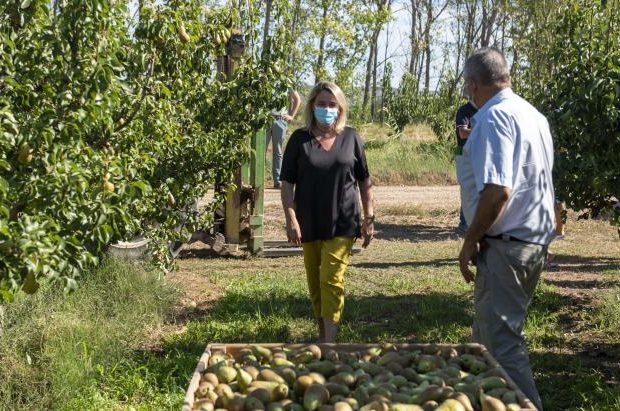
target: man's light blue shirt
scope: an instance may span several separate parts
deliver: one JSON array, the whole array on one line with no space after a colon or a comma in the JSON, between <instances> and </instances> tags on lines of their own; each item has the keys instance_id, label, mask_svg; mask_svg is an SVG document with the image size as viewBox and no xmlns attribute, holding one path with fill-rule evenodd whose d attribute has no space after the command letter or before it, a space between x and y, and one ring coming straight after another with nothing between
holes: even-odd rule
<instances>
[{"instance_id":1,"label":"man's light blue shirt","mask_svg":"<svg viewBox=\"0 0 620 411\"><path fill-rule=\"evenodd\" d=\"M504 89L484 104L473 118L473 128L463 151L460 176L462 209L468 224L472 224L481 193L487 183L511 188L512 192L503 212L487 233L491 236L506 234L525 241L545 245L550 243L554 236L555 229L554 210L554 191L552 179L553 155L553 143L548 123L545 117L526 101L508 89Z\"/></svg>"}]
</instances>

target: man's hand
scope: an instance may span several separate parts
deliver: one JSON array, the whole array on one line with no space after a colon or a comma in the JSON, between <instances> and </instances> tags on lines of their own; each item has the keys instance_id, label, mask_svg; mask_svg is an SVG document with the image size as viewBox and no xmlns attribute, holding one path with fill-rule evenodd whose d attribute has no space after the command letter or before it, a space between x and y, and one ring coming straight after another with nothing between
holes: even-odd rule
<instances>
[{"instance_id":1,"label":"man's hand","mask_svg":"<svg viewBox=\"0 0 620 411\"><path fill-rule=\"evenodd\" d=\"M479 244L485 245L483 239L485 234L497 220L501 214L511 194L511 189L507 187L491 184L486 184L484 190L480 193L480 198L474 219L471 223L459 256L459 262L460 270L466 282L473 281L475 276L468 266L471 261L475 266L480 247Z\"/></svg>"},{"instance_id":2,"label":"man's hand","mask_svg":"<svg viewBox=\"0 0 620 411\"><path fill-rule=\"evenodd\" d=\"M458 125L457 127L457 131L460 139L463 140L469 139L468 138L471 132L471 128L470 128L466 125Z\"/></svg>"},{"instance_id":3,"label":"man's hand","mask_svg":"<svg viewBox=\"0 0 620 411\"><path fill-rule=\"evenodd\" d=\"M294 119L294 117L287 113L285 114L283 114L282 117L285 121L290 122Z\"/></svg>"},{"instance_id":4,"label":"man's hand","mask_svg":"<svg viewBox=\"0 0 620 411\"><path fill-rule=\"evenodd\" d=\"M475 265L479 250L478 243L470 240L465 240L459 255L459 262L460 270L466 282L469 283L475 279L475 275L468 266L470 262Z\"/></svg>"},{"instance_id":5,"label":"man's hand","mask_svg":"<svg viewBox=\"0 0 620 411\"><path fill-rule=\"evenodd\" d=\"M288 241L296 245L301 245L301 233L299 225L296 218L291 219L287 219L286 229L287 233L287 237Z\"/></svg>"}]
</instances>

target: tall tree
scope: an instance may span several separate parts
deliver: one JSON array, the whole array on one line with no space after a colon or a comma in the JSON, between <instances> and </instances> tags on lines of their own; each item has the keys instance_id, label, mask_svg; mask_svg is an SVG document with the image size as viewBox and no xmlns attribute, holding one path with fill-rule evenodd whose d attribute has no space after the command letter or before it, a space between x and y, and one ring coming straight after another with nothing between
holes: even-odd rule
<instances>
[{"instance_id":1,"label":"tall tree","mask_svg":"<svg viewBox=\"0 0 620 411\"><path fill-rule=\"evenodd\" d=\"M434 7L433 6L433 0L425 0L426 4L426 21L424 33L424 53L426 58L425 65L425 79L424 88L425 92L429 93L430 81L431 59L431 30L433 25L446 9L450 3L450 1L446 0L442 2L437 2L440 8L437 14L433 14Z\"/></svg>"},{"instance_id":2,"label":"tall tree","mask_svg":"<svg viewBox=\"0 0 620 411\"><path fill-rule=\"evenodd\" d=\"M363 97L362 110L365 114L371 92L371 82L373 87L371 110L373 117L375 112L374 101L376 97L376 74L377 66L378 44L379 36L386 22L389 21L391 0L374 0L372 3L377 9L370 8L368 16L369 20L369 25L371 28L371 34L369 40L369 48L368 57L366 65L366 71Z\"/></svg>"},{"instance_id":3,"label":"tall tree","mask_svg":"<svg viewBox=\"0 0 620 411\"><path fill-rule=\"evenodd\" d=\"M330 8L332 1L328 0L321 0L320 7L322 12L322 16L319 25L319 45L316 64L314 68L314 77L315 75L314 84L318 83L321 79L325 77L326 72L325 63L325 43L328 31L328 23L327 19Z\"/></svg>"},{"instance_id":4,"label":"tall tree","mask_svg":"<svg viewBox=\"0 0 620 411\"><path fill-rule=\"evenodd\" d=\"M409 61L409 71L412 75L416 75L418 65L418 61L420 50L420 45L421 39L419 38L421 25L421 12L418 0L410 0L410 4L411 30L410 37L411 57Z\"/></svg>"}]
</instances>

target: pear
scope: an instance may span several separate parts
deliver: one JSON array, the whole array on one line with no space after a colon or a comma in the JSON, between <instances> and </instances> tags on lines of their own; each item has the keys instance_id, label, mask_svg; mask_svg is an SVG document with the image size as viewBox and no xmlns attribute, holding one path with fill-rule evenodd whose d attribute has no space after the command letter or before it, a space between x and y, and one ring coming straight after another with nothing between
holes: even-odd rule
<instances>
[{"instance_id":1,"label":"pear","mask_svg":"<svg viewBox=\"0 0 620 411\"><path fill-rule=\"evenodd\" d=\"M264 369L259 372L259 374L257 380L262 381L271 381L276 382L280 384L284 384L285 380L279 375L274 371L270 369Z\"/></svg>"},{"instance_id":2,"label":"pear","mask_svg":"<svg viewBox=\"0 0 620 411\"><path fill-rule=\"evenodd\" d=\"M184 25L182 24L181 24L178 29L179 40L180 38L181 42L186 43L190 41L190 37L186 30Z\"/></svg>"},{"instance_id":3,"label":"pear","mask_svg":"<svg viewBox=\"0 0 620 411\"><path fill-rule=\"evenodd\" d=\"M304 393L303 402L304 408L308 411L313 411L318 409L322 405L328 402L330 395L328 390L323 386L319 384L313 384L308 387Z\"/></svg>"},{"instance_id":4,"label":"pear","mask_svg":"<svg viewBox=\"0 0 620 411\"><path fill-rule=\"evenodd\" d=\"M251 396L248 395L245 400L245 410L248 411L261 410L265 410L265 407L263 403L258 398Z\"/></svg>"},{"instance_id":5,"label":"pear","mask_svg":"<svg viewBox=\"0 0 620 411\"><path fill-rule=\"evenodd\" d=\"M18 154L18 161L22 164L27 164L32 161L33 157L29 146L28 143L24 143L19 147Z\"/></svg>"},{"instance_id":6,"label":"pear","mask_svg":"<svg viewBox=\"0 0 620 411\"><path fill-rule=\"evenodd\" d=\"M481 408L482 411L506 411L506 407L502 401L498 399L487 395L482 392L480 396Z\"/></svg>"},{"instance_id":7,"label":"pear","mask_svg":"<svg viewBox=\"0 0 620 411\"><path fill-rule=\"evenodd\" d=\"M27 294L33 294L38 290L39 286L39 285L36 280L34 273L30 272L29 272L26 277L24 281L22 286L22 290Z\"/></svg>"},{"instance_id":8,"label":"pear","mask_svg":"<svg viewBox=\"0 0 620 411\"><path fill-rule=\"evenodd\" d=\"M343 401L339 401L334 404L334 411L353 411L353 409L349 403Z\"/></svg>"},{"instance_id":9,"label":"pear","mask_svg":"<svg viewBox=\"0 0 620 411\"><path fill-rule=\"evenodd\" d=\"M436 411L466 411L466 410L462 403L455 399L448 399L442 403L441 404L437 409L436 407Z\"/></svg>"},{"instance_id":10,"label":"pear","mask_svg":"<svg viewBox=\"0 0 620 411\"><path fill-rule=\"evenodd\" d=\"M238 370L237 371L237 382L241 391L242 392L246 392L249 385L253 380L252 376L246 371L244 369L240 369Z\"/></svg>"},{"instance_id":11,"label":"pear","mask_svg":"<svg viewBox=\"0 0 620 411\"><path fill-rule=\"evenodd\" d=\"M114 192L115 188L114 184L108 181L104 181L102 187L104 192L106 192L110 193Z\"/></svg>"},{"instance_id":12,"label":"pear","mask_svg":"<svg viewBox=\"0 0 620 411\"><path fill-rule=\"evenodd\" d=\"M233 381L237 378L237 371L235 368L227 366L222 366L224 367L219 368L215 373L220 381L227 384L232 382Z\"/></svg>"}]
</instances>

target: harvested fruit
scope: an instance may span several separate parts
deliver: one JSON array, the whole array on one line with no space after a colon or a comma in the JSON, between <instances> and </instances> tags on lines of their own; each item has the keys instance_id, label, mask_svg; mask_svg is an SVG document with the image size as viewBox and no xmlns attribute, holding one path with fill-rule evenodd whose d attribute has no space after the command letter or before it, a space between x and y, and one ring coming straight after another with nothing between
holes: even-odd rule
<instances>
[{"instance_id":1,"label":"harvested fruit","mask_svg":"<svg viewBox=\"0 0 620 411\"><path fill-rule=\"evenodd\" d=\"M234 356L218 351L211 353L208 363L194 394L197 399L192 410L267 411L411 411L435 410L440 411L486 411L527 409L527 404L520 404L516 388L507 382L503 370L488 362L481 350L466 346L447 347L439 345L417 346L385 344L364 349L357 352L339 351L334 345L328 348L311 345L295 349L283 347L270 348L258 345L251 345L236 352Z\"/></svg>"}]
</instances>

